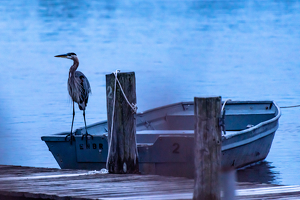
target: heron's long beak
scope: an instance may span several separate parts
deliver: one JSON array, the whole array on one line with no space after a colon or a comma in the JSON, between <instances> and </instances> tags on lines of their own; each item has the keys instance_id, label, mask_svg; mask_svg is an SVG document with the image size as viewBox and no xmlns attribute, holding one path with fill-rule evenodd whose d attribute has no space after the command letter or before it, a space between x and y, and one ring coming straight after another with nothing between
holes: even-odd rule
<instances>
[{"instance_id":1,"label":"heron's long beak","mask_svg":"<svg viewBox=\"0 0 300 200\"><path fill-rule=\"evenodd\" d=\"M54 56L57 57L67 58L67 54L63 54L59 55Z\"/></svg>"}]
</instances>

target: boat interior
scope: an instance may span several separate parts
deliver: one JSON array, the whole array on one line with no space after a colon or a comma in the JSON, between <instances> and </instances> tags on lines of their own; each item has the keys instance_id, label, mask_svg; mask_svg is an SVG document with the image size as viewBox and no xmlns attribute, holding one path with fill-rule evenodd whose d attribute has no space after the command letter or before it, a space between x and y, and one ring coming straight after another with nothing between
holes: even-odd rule
<instances>
[{"instance_id":1,"label":"boat interior","mask_svg":"<svg viewBox=\"0 0 300 200\"><path fill-rule=\"evenodd\" d=\"M147 112L142 114L137 117L137 139L138 143L154 141L157 139L158 135L166 135L170 134L175 135L191 135L193 138L195 122L193 101L190 103L181 103L159 108ZM250 128L273 118L278 114L278 110L272 101L267 102L243 102L239 103L235 102L228 102L225 107L225 122L226 134L232 134Z\"/></svg>"},{"instance_id":2,"label":"boat interior","mask_svg":"<svg viewBox=\"0 0 300 200\"><path fill-rule=\"evenodd\" d=\"M191 103L180 103L165 107L155 109L143 114L137 116L137 131L150 130L194 130L195 119L194 116L194 105ZM240 131L245 129L256 125L264 121L269 120L273 118L278 114L278 110L275 105L271 102L251 103L252 102L244 103L228 102L225 107L225 125L227 131Z\"/></svg>"},{"instance_id":3,"label":"boat interior","mask_svg":"<svg viewBox=\"0 0 300 200\"><path fill-rule=\"evenodd\" d=\"M136 118L137 128L136 126L137 134L137 143L152 143L161 135L171 135L189 136L193 137L195 120L194 115L194 102L182 102L157 108L144 112L138 113ZM233 101L231 102L227 102L225 106L225 122L226 134L230 134L250 128L277 116L279 111L277 105L270 101L251 102L239 101ZM93 135L106 135L108 130L107 125L107 121L104 121L88 126L88 132ZM86 132L84 128L78 128L74 134L79 135Z\"/></svg>"}]
</instances>

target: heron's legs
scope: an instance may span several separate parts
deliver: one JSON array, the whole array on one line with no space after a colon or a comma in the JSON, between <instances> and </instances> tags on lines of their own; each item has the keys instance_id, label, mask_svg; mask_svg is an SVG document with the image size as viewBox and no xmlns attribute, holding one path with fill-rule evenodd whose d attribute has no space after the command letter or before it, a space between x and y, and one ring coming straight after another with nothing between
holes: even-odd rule
<instances>
[{"instance_id":1,"label":"heron's legs","mask_svg":"<svg viewBox=\"0 0 300 200\"><path fill-rule=\"evenodd\" d=\"M74 140L75 142L75 138L72 131L73 127L73 125L75 114L74 101L73 102L73 114L72 121L71 130L70 134L67 135L65 139L66 140L68 139L66 138L70 136L70 141L72 146L72 141Z\"/></svg>"},{"instance_id":2,"label":"heron's legs","mask_svg":"<svg viewBox=\"0 0 300 200\"><path fill-rule=\"evenodd\" d=\"M88 136L91 136L91 139L93 139L93 136L89 134L88 135L86 124L85 114L85 110L83 110L83 114L85 126L86 133L82 136L82 140L85 136L86 140L86 146L87 144Z\"/></svg>"}]
</instances>

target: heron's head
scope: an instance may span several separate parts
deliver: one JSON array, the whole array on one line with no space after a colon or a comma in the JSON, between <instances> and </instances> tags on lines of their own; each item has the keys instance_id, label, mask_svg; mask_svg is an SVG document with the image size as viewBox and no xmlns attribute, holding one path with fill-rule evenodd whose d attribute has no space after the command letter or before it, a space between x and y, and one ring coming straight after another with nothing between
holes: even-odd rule
<instances>
[{"instance_id":1,"label":"heron's head","mask_svg":"<svg viewBox=\"0 0 300 200\"><path fill-rule=\"evenodd\" d=\"M58 55L54 56L57 57L66 58L71 59L73 59L78 56L74 53L72 52L70 53Z\"/></svg>"}]
</instances>

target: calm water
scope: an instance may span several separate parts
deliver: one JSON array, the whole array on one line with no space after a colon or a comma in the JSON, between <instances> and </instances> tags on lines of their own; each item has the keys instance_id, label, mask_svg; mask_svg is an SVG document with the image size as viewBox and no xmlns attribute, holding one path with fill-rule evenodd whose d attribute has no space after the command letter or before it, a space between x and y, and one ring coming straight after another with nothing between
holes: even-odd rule
<instances>
[{"instance_id":1,"label":"calm water","mask_svg":"<svg viewBox=\"0 0 300 200\"><path fill-rule=\"evenodd\" d=\"M192 101L194 96L220 95L224 99L230 98L234 100L274 100L281 106L300 104L300 1L273 0L257 1L252 0L234 1L222 0L218 1L164 0L126 0L88 1L34 0L30 1L2 0L0 6L0 56L1 68L0 91L1 132L0 137L0 164L8 164L43 167L59 167L45 144L40 140L41 136L70 130L72 115L72 105L68 95L66 86L69 68L72 64L71 60L54 58L59 53L76 52L80 61L79 69L88 77L92 87L92 92L86 113L88 124L106 119L105 75L117 69L136 72L138 105L139 111L180 101ZM286 184L300 184L300 108L283 109L279 129L276 134L271 151L265 162L239 172L239 180ZM77 107L74 127L83 127L83 118Z\"/></svg>"}]
</instances>

